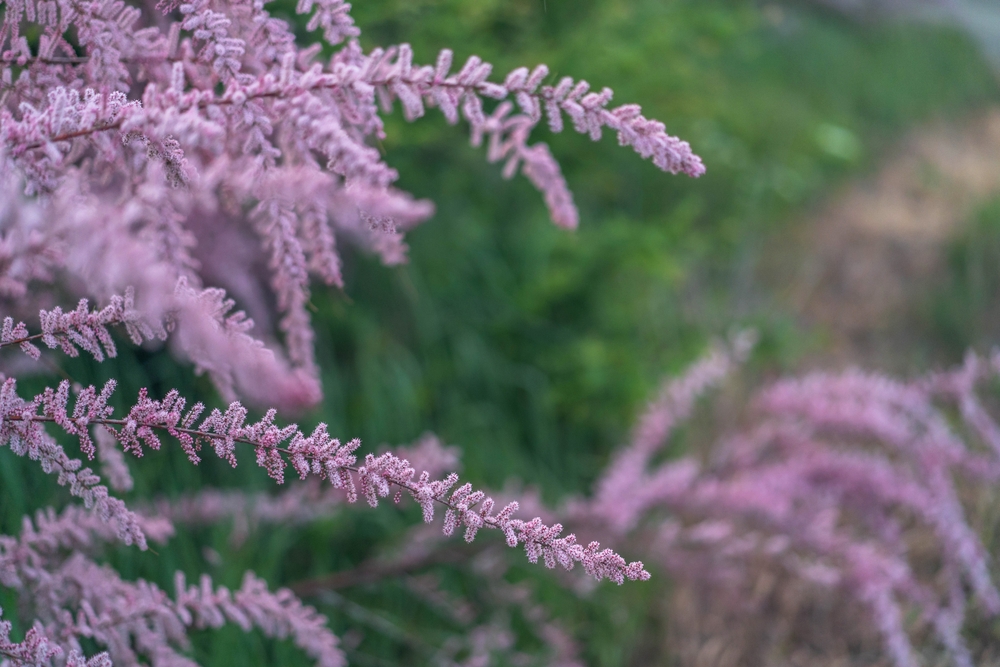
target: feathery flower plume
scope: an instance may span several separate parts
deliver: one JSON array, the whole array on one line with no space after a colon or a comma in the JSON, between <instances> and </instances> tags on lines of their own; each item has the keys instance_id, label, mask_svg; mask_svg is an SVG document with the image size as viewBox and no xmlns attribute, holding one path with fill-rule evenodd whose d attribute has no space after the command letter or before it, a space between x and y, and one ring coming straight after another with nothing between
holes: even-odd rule
<instances>
[{"instance_id":1,"label":"feathery flower plume","mask_svg":"<svg viewBox=\"0 0 1000 667\"><path fill-rule=\"evenodd\" d=\"M41 665L48 664L52 658L62 654L62 649L54 643L49 641L37 628L33 627L26 634L24 641L16 642L10 640L11 622L0 620L0 657L3 657L5 662L9 661L15 665ZM0 618L2 618L2 609L0 609Z\"/></svg>"},{"instance_id":2,"label":"feathery flower plume","mask_svg":"<svg viewBox=\"0 0 1000 667\"><path fill-rule=\"evenodd\" d=\"M408 44L362 51L349 4L340 0L300 0L296 8L335 50L328 62L318 61L319 46L299 48L287 23L270 15L263 3L240 0L162 0L156 7L105 2L7 0L0 30L0 175L5 190L21 184L27 197L8 197L0 211L0 296L26 297L28 284L60 284L90 299L107 300L133 286L138 310L154 323L175 309L179 331L172 345L181 357L209 372L228 400L243 399L260 407L274 404L255 389L263 384L279 388L285 410L313 406L320 397L308 303L311 279L341 286L339 249L348 243L377 254L388 265L406 261L405 231L432 215L433 207L393 188L397 175L371 143L384 137L383 114L398 101L407 119L414 120L436 106L450 123L468 122L472 144L487 144L487 160L502 163L505 177L520 171L539 189L555 223L573 229L580 218L558 164L545 144L530 142L533 129L544 120L558 133L567 118L574 129L597 140L605 129L663 171L699 176L705 169L690 147L632 104L609 107L613 92L565 77L549 86L547 67L519 68L491 82L492 66L474 55L453 72L453 52L443 48L433 65L418 65ZM239 332L263 344L270 358L240 343L241 337L219 338L212 309L185 303L178 279L201 296L222 287L254 311L258 330L243 322ZM265 265L270 279L261 286L254 272Z\"/></svg>"},{"instance_id":3,"label":"feathery flower plume","mask_svg":"<svg viewBox=\"0 0 1000 667\"><path fill-rule=\"evenodd\" d=\"M315 477L310 477L303 481L291 484L276 493L249 493L237 490L206 489L172 499L159 499L146 507L138 506L141 514L146 514L167 520L176 525L216 525L225 521L233 521L230 543L241 545L257 527L264 524L294 525L308 523L333 514L344 508L346 497L341 491ZM436 477L457 469L459 462L456 448L446 447L433 435L428 433L412 444L394 448L393 455L410 461L410 466ZM109 435L112 445L118 445L113 436ZM98 456L101 455L100 437L98 439ZM115 446L113 450L120 456L122 452ZM105 429L97 429L97 434L105 433Z\"/></svg>"},{"instance_id":4,"label":"feathery flower plume","mask_svg":"<svg viewBox=\"0 0 1000 667\"><path fill-rule=\"evenodd\" d=\"M77 470L80 461L70 461L42 426L51 422L80 441L81 450L91 459L97 452L88 430L90 426L103 426L128 452L141 457L146 449L160 450L162 431L176 439L193 464L200 462L202 446L210 446L217 457L235 467L237 444L254 446L257 463L280 485L289 464L302 480L312 476L327 481L345 493L348 502L355 502L360 494L374 508L395 489L394 502L400 502L404 490L421 506L425 523L433 520L436 503L446 507L443 529L447 536L463 525L465 541L471 542L482 527L503 531L509 547L523 546L532 564L541 559L549 569L558 565L570 570L577 564L597 580L608 579L620 584L627 580L647 580L650 575L639 561L628 563L619 555L595 542L579 545L574 534L561 537L562 524L545 525L539 517L528 521L513 518L519 503L511 502L494 514L494 500L467 483L455 489L459 479L455 472L434 481L427 470L418 475L409 462L391 453L367 454L360 466L354 453L361 443L356 439L344 444L328 435L325 424L319 424L308 437L294 424L279 428L275 423L276 410L269 410L259 422L247 424L247 410L237 401L223 411L216 409L203 417L204 406L198 402L188 409L186 400L174 389L161 400L150 399L144 388L125 418L112 418L108 401L116 385L110 380L100 392L93 386L81 390L72 414L68 413L69 383L65 381L25 402L16 394L16 380L8 378L0 391L0 446L7 444L18 453L26 451L51 467L56 460L64 469ZM83 488L74 476L74 494L102 504L108 520L121 525L119 536L127 543L136 542L145 548L145 539L132 514L119 500L108 497L107 490L88 468L77 476L87 481ZM53 450L54 454L34 454Z\"/></svg>"},{"instance_id":5,"label":"feathery flower plume","mask_svg":"<svg viewBox=\"0 0 1000 667\"><path fill-rule=\"evenodd\" d=\"M64 381L55 392L50 388L30 402L25 401L16 394L16 379L7 378L0 387L0 447L6 445L16 455L38 461L46 474L56 474L59 485L68 487L71 495L81 499L87 508L94 508L105 522L115 526L117 538L126 544L136 544L141 549L147 549L146 537L135 514L130 511L121 500L109 495L107 487L100 484L100 478L78 460L70 458L59 444L44 429L41 420L56 422L68 432L79 437L82 450L92 456L93 448L87 429L90 422L111 413L106 403L114 386L113 381L99 394L91 388L80 393L72 418L64 408L69 395L69 385Z\"/></svg>"},{"instance_id":6,"label":"feathery flower plume","mask_svg":"<svg viewBox=\"0 0 1000 667\"><path fill-rule=\"evenodd\" d=\"M107 327L115 325L123 326L134 344L140 344L147 340L166 339L167 333L162 325L151 326L134 307L134 291L128 287L123 296L113 295L108 305L99 310L90 310L87 299L81 299L75 310L65 313L58 306L50 311L40 310L41 333L30 335L24 322L15 323L11 317L4 318L0 335L0 348L16 344L32 359L40 358L40 351L32 341L39 340L52 350L58 348L71 357L78 356L80 348L89 353L99 362L104 360L105 355L114 358L118 353Z\"/></svg>"}]
</instances>

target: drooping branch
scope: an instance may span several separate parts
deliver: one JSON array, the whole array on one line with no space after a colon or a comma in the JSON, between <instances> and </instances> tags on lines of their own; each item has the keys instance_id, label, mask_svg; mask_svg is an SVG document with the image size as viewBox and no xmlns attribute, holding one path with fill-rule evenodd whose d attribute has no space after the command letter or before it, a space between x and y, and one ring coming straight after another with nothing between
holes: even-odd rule
<instances>
[{"instance_id":1,"label":"drooping branch","mask_svg":"<svg viewBox=\"0 0 1000 667\"><path fill-rule=\"evenodd\" d=\"M542 559L546 566L570 569L577 563L597 579L610 579L620 584L627 580L644 580L650 577L640 561L629 563L610 549L600 550L600 543L578 544L574 534L561 537L562 524L545 525L539 517L528 521L512 518L519 505L513 501L494 514L494 500L467 483L456 488L459 478L455 473L433 481L426 471L418 476L409 462L391 453L367 454L361 466L354 453L361 443L356 439L344 444L327 434L325 423L319 425L307 436L294 424L279 428L274 422L276 411L270 409L259 422L246 424L247 410L236 401L223 412L216 409L198 422L205 408L200 402L186 410L186 401L174 389L160 401L149 398L144 389L125 418L113 418L108 402L116 383L110 380L99 393L93 386L82 390L71 415L68 411L69 383L64 381L56 390L48 389L27 402L16 395L16 381L8 378L0 395L0 444L51 442L42 425L52 422L80 440L82 451L91 459L96 451L88 431L93 425L107 428L128 452L141 457L145 448L157 450L162 446L157 432L165 432L178 440L191 461L197 464L202 445L210 445L218 457L236 466L236 444L253 445L258 465L280 484L288 464L304 479L311 475L327 480L336 488L343 489L349 502L356 502L359 492L373 508L396 488L394 501L398 503L404 490L421 506L425 523L433 520L436 504L446 508L443 530L448 536L464 525L466 542L471 542L482 527L502 530L510 547L523 546L531 563Z\"/></svg>"},{"instance_id":2,"label":"drooping branch","mask_svg":"<svg viewBox=\"0 0 1000 667\"><path fill-rule=\"evenodd\" d=\"M452 51L442 49L435 66L413 66L409 44L387 49L376 49L368 55L359 54L327 73L317 67L297 72L292 54L286 54L278 77L268 75L241 82L227 78L227 91L220 96L210 89L184 89L184 64L176 61L171 89L159 93L154 86L146 90L144 106L114 97L91 96L80 102L74 90L63 93L70 98L59 105L60 109L80 108L73 118L92 118L89 122L77 121L71 129L53 130L65 126L66 120L47 111L29 113L20 121L8 120L8 138L16 155L112 129L123 134L135 133L148 138L166 135L155 127L167 111L172 118L190 111L229 108L231 116L257 117L270 127L270 114L252 103L273 99L299 106L308 102L310 107L322 106L330 101L309 102L311 93L326 92L365 98L374 89L386 109L398 98L409 120L423 116L425 105L438 106L450 123L458 123L459 113L470 123L473 145L480 145L484 137L489 138L489 161L505 160L504 174L511 177L522 164L526 175L544 194L554 220L562 226L576 227L578 215L557 164L545 145L528 146L530 131L546 116L551 130L561 132L565 113L577 131L599 140L604 126L616 132L620 145L629 146L664 171L700 176L705 168L687 143L667 134L662 123L643 117L639 105L629 104L607 110L613 91L589 92L590 84L565 77L555 86L541 85L548 74L547 66L515 69L499 84L487 80L493 66L472 55L458 73L451 75ZM312 138L304 137L307 145L327 155L334 171L354 177L374 178L384 186L396 178L394 173L383 166L378 155L354 142L338 118L336 128L325 121ZM483 110L483 97L501 100L513 97L522 114L511 116L515 104L503 101L488 117ZM304 107L295 111L296 117L304 113L316 119L330 111ZM366 122L381 134L381 122L370 118Z\"/></svg>"}]
</instances>

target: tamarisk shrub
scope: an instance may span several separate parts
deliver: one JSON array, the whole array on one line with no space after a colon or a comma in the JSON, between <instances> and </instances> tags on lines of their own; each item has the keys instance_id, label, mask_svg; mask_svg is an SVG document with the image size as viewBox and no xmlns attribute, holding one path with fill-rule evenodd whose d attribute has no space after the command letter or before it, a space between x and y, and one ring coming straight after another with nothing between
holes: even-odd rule
<instances>
[{"instance_id":1,"label":"tamarisk shrub","mask_svg":"<svg viewBox=\"0 0 1000 667\"><path fill-rule=\"evenodd\" d=\"M699 176L705 169L686 143L667 134L662 123L644 117L636 104L608 108L613 92L565 77L551 83L547 67L517 68L500 81L490 81L492 66L473 55L458 68L449 49L442 50L433 65L418 65L408 44L362 51L348 5L340 0L298 3L310 30L321 29L327 45L339 47L325 63L318 60L321 44L299 49L286 22L269 15L262 2L205 1L132 6L115 0L97 2L16 0L5 3L0 36L0 137L4 153L4 273L0 298L18 300L33 280L33 294L54 277L81 295L104 300L133 286L139 308L155 321L171 316L177 331L170 341L177 353L208 373L229 401L239 396L257 406L295 409L314 405L320 397L307 304L311 276L331 285L342 285L339 246L347 242L374 253L389 265L406 261L405 231L432 215L432 206L392 187L397 175L370 143L385 137L381 113L398 103L409 121L436 107L450 123L468 122L473 145L486 144L487 160L502 163L505 177L521 171L541 192L555 224L576 227L579 215L558 166L545 143L529 143L532 130L543 121L556 133L566 124L596 140L605 129L664 171ZM239 315L225 316L227 300L205 286L227 289L257 324L249 338L250 321ZM15 196L22 187L30 200Z\"/></svg>"},{"instance_id":2,"label":"tamarisk shrub","mask_svg":"<svg viewBox=\"0 0 1000 667\"><path fill-rule=\"evenodd\" d=\"M372 144L385 137L382 117L397 101L409 121L436 107L450 123L468 122L472 142L509 177L520 171L539 191L556 225L576 228L579 213L548 146L529 140L539 122L559 133L566 123L597 141L605 129L663 171L699 176L705 169L690 147L632 104L609 108L613 92L567 77L552 81L546 66L516 69L501 80L491 80L492 66L473 55L459 67L445 48L431 65L418 65L408 44L364 51L347 2L300 0L297 9L333 52L321 62L321 43L300 49L287 22L269 15L262 0L205 0L126 3L120 0L4 0L0 39L0 301L5 309L0 348L18 348L36 363L49 348L74 357L84 351L99 362L116 355L115 326L137 345L166 341L179 359L208 374L230 407L211 411L173 391L157 397L144 389L124 415L109 405L117 383L75 388L66 380L33 396L19 395L14 361L0 380L0 445L37 462L83 504L26 518L20 535L0 537L0 584L17 592L31 629L20 643L10 638L11 624L0 624L0 659L12 664L189 664L187 630L231 623L274 637L289 637L320 665L343 665L344 656L323 618L285 589L274 593L251 573L236 592L214 586L207 577L191 588L179 574L173 597L148 581L129 581L96 560L99 544L117 541L143 549L170 536L173 525L151 505L135 513L49 431L57 430L77 441L81 457L99 460L109 485L120 492L133 487L125 457L176 445L196 464L208 451L234 467L247 450L279 485L290 468L306 483L291 502L336 503L315 485L323 481L346 501L414 498L430 523L439 504L445 509L444 533L462 530L470 543L481 529L497 529L510 547L523 546L530 561L571 568L577 564L597 579L644 580L649 573L595 542L580 544L559 525L516 518L517 501L502 506L442 468L446 450L424 443L422 471L397 451L357 458L358 440L341 443L321 425L310 433L277 422L277 410L296 411L315 405L321 396L308 308L310 280L342 286L340 246L350 242L390 265L406 261L405 232L432 214L433 206L393 187L397 175ZM238 399L268 411L255 423ZM83 298L75 310L61 310L66 293ZM261 504L253 511L262 518L282 511ZM215 495L216 507L225 513L226 497ZM86 659L94 644L104 651ZM106 305L92 310L87 298Z\"/></svg>"},{"instance_id":3,"label":"tamarisk shrub","mask_svg":"<svg viewBox=\"0 0 1000 667\"><path fill-rule=\"evenodd\" d=\"M1000 477L1000 428L979 397L982 389L1000 375L1000 351L985 359L970 352L960 367L907 382L857 370L779 380L751 397L748 416L735 433L721 437L705 466L691 456L662 462L656 457L680 422L689 416L698 396L721 382L747 351L747 339L741 335L730 347L719 346L677 379L669 380L638 421L630 443L618 452L597 483L593 497L572 502L560 513L569 524L601 533L612 544L646 543L649 557L686 581L701 579L733 594L723 604L751 611L754 564L764 560L830 594L842 592L880 634L886 653L898 667L918 666L905 620L909 617L932 634L957 666L976 664L961 634L971 593L981 614L994 618L1000 611L1000 594L991 577L986 550L965 516L959 489L993 483ZM931 577L911 546L915 534L933 545Z\"/></svg>"}]
</instances>

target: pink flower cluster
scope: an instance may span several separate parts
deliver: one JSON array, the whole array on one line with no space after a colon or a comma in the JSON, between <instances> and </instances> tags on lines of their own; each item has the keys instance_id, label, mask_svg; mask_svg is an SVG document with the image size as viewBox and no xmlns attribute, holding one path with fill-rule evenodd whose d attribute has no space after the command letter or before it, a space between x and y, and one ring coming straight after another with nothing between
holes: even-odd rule
<instances>
[{"instance_id":1,"label":"pink flower cluster","mask_svg":"<svg viewBox=\"0 0 1000 667\"><path fill-rule=\"evenodd\" d=\"M89 441L86 424L93 416L105 414L108 392L97 395L91 392L84 401L82 408L69 417L64 410L69 386L64 383L58 391L47 390L32 401L25 401L16 394L16 379L7 378L0 387L0 443L9 447L14 454L38 461L46 474L55 474L59 485L68 487L72 496L82 499L87 508L94 508L105 522L115 526L117 537L126 544L134 544L146 549L146 539L138 519L121 500L110 495L98 476L78 459L71 458L52 436L44 430L43 421L58 421L70 432L79 436L82 444ZM44 417L36 419L41 408Z\"/></svg>"},{"instance_id":2,"label":"pink flower cluster","mask_svg":"<svg viewBox=\"0 0 1000 667\"><path fill-rule=\"evenodd\" d=\"M510 547L523 545L531 563L541 558L550 569L558 564L569 570L578 562L592 576L617 582L650 578L640 562L627 563L619 555L593 541L585 547L576 543L575 535L560 537L562 525L547 526L538 518L526 522L512 517L519 505L513 501L494 514L494 501L467 483L452 491L459 479L455 473L434 481L426 470L419 477L408 461L388 452L377 456L368 453L360 467L353 452L362 444L357 439L345 444L327 434L326 425L320 423L308 437L295 424L280 428L273 423L277 412L272 409L257 423L246 424L247 410L236 401L224 412L216 409L199 421L204 406L197 404L185 412L185 400L172 390L162 401L150 399L144 389L124 419L111 418L112 409L107 404L116 384L110 380L100 392L91 386L80 390L72 415L68 412L69 383L65 381L26 402L16 396L16 381L8 378L0 395L0 444L40 452L54 444L42 425L52 422L79 439L81 449L91 460L96 452L88 427L103 427L129 452L141 457L145 448L160 450L159 432L165 432L177 439L193 463L199 463L202 444L210 445L217 456L235 467L237 444L254 446L257 464L279 483L283 483L287 458L302 480L311 475L329 481L334 488L343 489L348 502L356 502L359 490L373 508L395 488L395 503L405 490L422 508L425 522L432 522L436 503L447 507L443 531L448 536L459 526L465 526L465 540L471 542L481 527L502 530ZM105 486L80 491L87 500L96 494L109 508L104 513L123 527L120 534L127 543L136 542L145 549L145 540L132 514L108 494ZM97 481L92 472L84 468L87 479ZM79 467L78 460L65 465Z\"/></svg>"},{"instance_id":3,"label":"pink flower cluster","mask_svg":"<svg viewBox=\"0 0 1000 667\"><path fill-rule=\"evenodd\" d=\"M17 665L42 665L49 664L54 658L63 656L64 652L59 646L45 637L37 627L32 627L26 634L25 639L21 642L12 642L9 638L11 624L6 621L0 621L0 656L7 662ZM71 651L65 658L64 664L68 667L112 667L112 662L106 651L87 659L78 651ZM0 609L0 618L2 618L2 609Z\"/></svg>"},{"instance_id":4,"label":"pink flower cluster","mask_svg":"<svg viewBox=\"0 0 1000 667\"><path fill-rule=\"evenodd\" d=\"M234 518L247 524L316 515L346 502L413 499L429 524L442 506L444 536L462 530L468 543L484 528L502 532L509 547L523 547L529 560L618 582L649 579L645 567L593 542L582 544L556 520L515 518L519 501L500 502L449 473L455 463L440 447L357 456L360 441L340 442L321 424L307 434L294 424L279 426L276 414L315 405L322 397L308 306L312 280L342 287L341 250L349 242L390 265L406 261L405 232L432 215L433 206L393 187L398 175L374 146L386 135L383 117L397 102L410 122L436 107L450 123L467 122L471 141L510 178L520 171L540 192L555 224L574 229L580 220L571 192L549 147L530 138L541 122L557 133L567 125L597 141L605 130L663 171L698 177L705 169L690 147L632 104L611 107L612 92L566 76L554 81L545 65L515 69L501 79L476 55L456 66L452 50L442 49L433 64L418 64L408 44L364 50L346 1L300 0L296 9L333 49L321 60L322 45L299 48L288 24L268 13L262 0L167 0L126 3L119 0L3 0L0 57L0 348L16 347L36 361L45 348L102 359L117 354L111 330L120 326L136 345L165 340L176 356L210 376L229 407L210 411L172 391L157 399L145 390L121 417L112 411L113 380L100 389L61 383L27 399L18 394L16 378L0 377L0 445L37 462L84 505L41 513L16 536L0 536L0 584L16 592L32 624L21 642L11 639L11 624L0 619L0 660L17 665L187 665L188 631L230 624L289 639L321 666L344 665L344 652L322 616L286 590L274 592L250 572L236 591L178 577L173 597L148 581L127 581L95 556L99 544L117 540L143 549L172 535L173 524ZM738 433L722 438L711 461L659 460L665 442L702 393L719 383L748 354L751 338L740 335L665 387L598 482L592 499L574 501L554 516L602 533L613 543L645 545L658 563L676 573L741 584L752 559L767 558L796 576L846 593L869 614L897 666L915 665L906 613L912 609L960 666L974 663L961 635L969 590L986 614L1000 614L1000 599L982 543L966 518L956 480L991 482L1000 477L1000 429L976 393L984 380L1000 371L1000 358L969 357L961 368L907 383L856 371L781 381L759 393ZM126 456L163 448L166 435L196 464L207 450L234 466L249 447L268 476L283 484L289 465L301 481L275 497L203 492L198 502L128 508L82 460L98 461L113 490L132 488ZM908 540L914 525L931 534L941 563L932 582L913 566ZM502 622L490 621L467 633L468 653L478 659L511 640ZM73 458L49 432L54 427L79 441L80 458ZM73 311L54 306L68 292L82 299ZM270 410L254 422L241 401ZM81 648L95 644L105 651L86 659ZM22 322L41 311L37 330Z\"/></svg>"},{"instance_id":5,"label":"pink flower cluster","mask_svg":"<svg viewBox=\"0 0 1000 667\"><path fill-rule=\"evenodd\" d=\"M385 136L382 116L398 100L410 121L436 106L452 124L465 119L475 146L486 141L489 161L503 161L505 177L520 170L540 190L556 224L575 228L579 216L558 165L545 144L529 142L533 129L546 117L551 130L561 131L566 116L576 130L598 140L604 128L664 171L699 176L705 169L687 143L667 134L663 124L645 117L636 104L609 108L611 90L591 91L588 83L565 77L550 85L547 67L517 68L501 81L491 81L492 66L473 56L454 72L452 51L443 49L434 65L418 65L408 44L363 51L348 4L340 0L300 0L297 8L336 50L328 60L319 60L320 44L300 49L287 22L270 15L261 0L172 0L128 6L114 0L5 0L0 35L0 179L6 199L0 209L0 299L13 297L25 313L42 305L49 285L103 301L133 285L137 307L156 323L172 318L180 331L171 339L178 354L208 372L229 400L240 398L260 407L276 405L255 388L276 386L281 408L293 410L316 404L321 396L308 305L311 279L342 286L339 248L347 242L379 255L386 265L406 261L405 231L432 215L434 207L392 187L398 176L372 144ZM226 329L238 342L227 345L220 334L218 313L197 294L227 304L224 288L251 316ZM258 351L244 344L253 324ZM38 300L26 304L27 283Z\"/></svg>"},{"instance_id":6,"label":"pink flower cluster","mask_svg":"<svg viewBox=\"0 0 1000 667\"><path fill-rule=\"evenodd\" d=\"M167 332L161 325L151 326L134 307L134 294L132 288L127 288L123 296L113 295L108 305L101 309L90 311L87 299L82 299L75 310L65 313L58 306L50 311L41 310L39 314L41 332L30 336L24 322L14 323L13 318L5 317L0 332L0 345L18 345L20 349L34 359L40 358L41 352L31 341L39 340L52 350L58 348L71 357L76 357L81 349L91 354L98 361L103 361L105 356L115 357L117 353L113 339L108 330L109 326L122 325L135 345L148 340L167 338Z\"/></svg>"},{"instance_id":7,"label":"pink flower cluster","mask_svg":"<svg viewBox=\"0 0 1000 667\"><path fill-rule=\"evenodd\" d=\"M707 467L690 458L656 462L660 450L703 393L722 382L749 353L754 336L745 332L713 350L679 379L669 381L638 422L631 442L610 462L591 499L573 501L559 512L565 521L604 534L612 543L645 543L652 559L679 575L745 586L751 560L765 558L815 585L843 591L869 613L896 665L915 665L905 610L913 608L959 665L974 664L961 636L969 588L987 614L1000 614L1000 594L991 578L985 549L966 518L955 481L993 482L1000 477L1000 429L976 392L984 382L1000 373L1000 353L986 360L970 354L961 367L906 383L857 371L782 380L758 393L739 431L722 439ZM146 548L148 539L164 540L174 531L169 519L188 524L232 518L244 521L243 536L257 522L316 516L363 496L373 508L392 494L395 502L411 496L431 523L437 504L445 508L443 535L462 529L469 543L483 527L503 532L509 547L523 546L530 561L571 570L578 564L595 580L644 580L650 577L641 562L630 562L594 541L584 547L556 521L515 519L519 501L501 503L446 472L457 460L434 439L423 440L415 449L356 457L357 439L342 445L321 423L308 435L293 424L278 427L274 409L253 423L239 401L209 412L172 391L158 401L143 390L124 416L115 418L109 403L116 383L74 389L66 381L27 400L18 396L16 379L8 377L0 388L0 445L37 460L93 512L68 508L62 515L44 514L18 538L0 537L0 578L32 601L49 581L81 592L71 599L44 593L52 606L20 644L3 639L0 649L11 661L28 655L79 660L74 637L89 637L129 663L136 640L160 657L184 648L184 628L234 623L261 628L268 636L290 636L321 664L339 664L343 656L318 615L285 591L272 594L250 575L239 592L180 584L174 601L147 582L129 583L84 556L95 540L118 540ZM131 480L123 455L161 449L163 434L172 437L196 464L206 448L234 466L243 447L254 448L257 464L280 484L289 465L305 483L272 498L204 492L196 502L147 506L145 515L126 508L80 460L70 458L46 430L49 424L76 438L87 459L99 458L117 488L129 488ZM146 321L125 297L102 309L43 313L56 348L110 353L95 328ZM916 523L934 535L941 565L932 582L911 566L907 531ZM46 338L8 321L0 349ZM55 560L22 562L27 547ZM956 430L947 409L952 405L968 430ZM147 636L150 618L161 633Z\"/></svg>"},{"instance_id":8,"label":"pink flower cluster","mask_svg":"<svg viewBox=\"0 0 1000 667\"><path fill-rule=\"evenodd\" d=\"M255 627L268 637L290 638L320 666L337 667L346 664L335 635L326 626L326 619L285 590L270 592L264 582L248 572L239 591L214 586L206 575L197 586L187 587L182 573L177 573L174 599L154 585L142 580L127 582L109 567L96 564L88 554L115 535L99 517L72 506L59 515L51 511L39 514L34 523L26 519L20 538L0 536L0 584L17 591L32 610L36 622L21 644L8 641L9 624L0 621L0 653L17 665L49 665L53 657L69 654L67 664L91 667L146 664L193 665L185 655L188 629L220 626L231 621L247 631ZM151 536L162 542L172 531L172 527L162 519L144 522ZM80 642L84 637L108 649L85 662L81 656Z\"/></svg>"},{"instance_id":9,"label":"pink flower cluster","mask_svg":"<svg viewBox=\"0 0 1000 667\"><path fill-rule=\"evenodd\" d=\"M305 524L342 510L347 499L342 491L322 482L318 477L311 477L298 484L287 485L278 493L249 493L237 490L206 489L173 499L160 499L145 507L139 505L140 513L164 518L176 525L214 525L231 520L233 524L232 542L239 545L260 525L271 524L294 525ZM433 434L426 434L413 444L393 449L395 456L409 461L412 467L426 472L433 477L448 473L458 467L459 459L456 448L444 446ZM116 440L109 436L111 444L110 451L122 455ZM119 473L116 462L115 474L129 475L127 467ZM131 488L131 476L122 488ZM107 433L106 429L98 429L97 434ZM98 456L103 456L99 443Z\"/></svg>"},{"instance_id":10,"label":"pink flower cluster","mask_svg":"<svg viewBox=\"0 0 1000 667\"><path fill-rule=\"evenodd\" d=\"M325 619L285 590L269 594L264 583L249 574L235 595L203 578L200 587L187 588L180 577L175 601L148 582L129 583L84 555L96 541L117 540L147 550L149 539L164 541L174 530L166 515L138 515L113 496L91 469L69 456L45 428L51 424L78 440L81 453L90 460L99 456L116 488L130 488L132 481L122 453L139 456L162 447L161 434L172 436L196 465L205 446L235 467L241 446L253 446L258 464L280 485L290 464L301 479L326 480L352 504L362 494L373 508L393 492L397 504L404 491L421 506L425 522L432 522L437 503L446 508L443 532L447 536L463 525L468 543L482 527L503 531L509 547L523 546L530 561L571 569L577 564L597 580L646 580L650 576L640 562L627 563L620 555L593 542L583 547L558 524L547 525L539 517L527 522L513 517L519 505L513 501L494 513L494 500L468 484L456 487L459 477L454 472L436 480L426 468L419 476L408 460L391 452L367 454L361 466L355 454L360 440L344 444L328 435L325 423L307 435L294 424L277 427L273 408L258 422L247 423L248 412L238 401L207 413L200 402L190 407L176 390L157 401L144 389L125 416L116 419L109 403L117 383L110 379L100 391L95 386L72 388L67 380L26 400L18 395L16 378L5 378L0 389L0 446L37 461L92 512L82 512L72 505L60 516L51 511L38 515L37 528L27 521L21 538L0 536L0 584L19 590L25 602L35 607L36 627L20 644L3 639L0 649L14 664L46 663L64 653L78 661L79 638L86 637L105 647L116 664L139 664L140 655L154 662L188 664L179 652L186 646L186 627L217 627L228 621L278 638L289 636L321 665L344 665L336 637L325 626ZM73 356L82 347L99 360L114 352L106 326L121 324L135 332L136 343L156 332L132 306L131 292L103 309L91 311L83 301L75 312L43 311L44 332L32 335L24 324L6 320L0 347L25 346L38 339ZM454 462L454 455L427 438L412 450L418 461L437 471ZM296 490L288 497L299 502L306 497ZM98 667L107 656L91 658Z\"/></svg>"}]
</instances>

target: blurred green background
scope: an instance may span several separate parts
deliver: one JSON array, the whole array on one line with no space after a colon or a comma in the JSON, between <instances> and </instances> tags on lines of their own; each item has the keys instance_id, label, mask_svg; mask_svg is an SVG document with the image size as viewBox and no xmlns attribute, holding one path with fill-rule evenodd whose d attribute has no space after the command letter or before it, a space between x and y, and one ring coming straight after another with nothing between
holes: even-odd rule
<instances>
[{"instance_id":1,"label":"blurred green background","mask_svg":"<svg viewBox=\"0 0 1000 667\"><path fill-rule=\"evenodd\" d=\"M400 187L437 203L436 217L409 234L410 264L390 269L363 255L347 255L344 292L317 288L312 301L326 399L303 423L328 422L332 433L362 438L367 448L410 441L429 429L462 449L464 475L474 483L500 489L510 478L540 489L547 502L586 492L659 380L697 357L709 339L744 325L756 326L764 337L754 363L764 373L793 368L823 340L770 300L756 270L768 251L806 211L850 179L873 172L892 143L914 126L938 118L960 119L1000 100L996 76L971 39L954 26L905 21L855 21L810 3L733 0L388 0L358 3L353 11L366 48L405 41L413 45L418 62L433 62L440 47L453 48L458 62L475 53L494 64L497 77L518 66L547 62L554 76L569 75L614 88L616 103L637 102L700 153L709 171L699 180L664 174L607 136L598 144L572 132L546 136L582 211L580 231L568 233L550 225L540 197L521 176L507 182L468 142L467 127L450 127L436 112L411 125L397 111L387 120L386 159L401 172ZM144 576L170 589L173 569L211 573L219 583L236 586L247 568L277 585L349 567L392 545L417 518L412 510L353 508L302 530L270 526L235 548L225 526L183 534L155 554L116 550L106 555L128 577ZM581 600L518 556L509 579L528 581L582 646L586 665L673 664L661 645L667 577L647 585L603 586ZM1000 204L992 202L975 215L949 251L948 275L926 299L925 328L952 355L995 338L1000 232ZM412 612L422 604L397 581L347 589L335 600L314 600L338 632L356 629L349 658L358 665L425 665L456 624L442 615ZM211 396L210 386L163 355L129 350L113 363L59 360L70 377L87 384L113 375L122 381L121 397L148 385L156 395L176 386L189 395ZM263 474L247 465L234 471L212 461L193 469L177 451L147 457L133 466L139 483L132 496L177 495L204 485L270 489ZM68 499L50 479L0 449L0 533L18 532L23 513ZM207 665L306 664L294 648L233 631L198 636L193 656ZM526 619L511 618L519 646L545 665L546 658ZM474 574L441 569L448 589L478 601ZM0 606L15 611L16 602L0 590ZM51 378L23 382L25 393ZM278 3L271 10L290 15L291 6Z\"/></svg>"}]
</instances>

